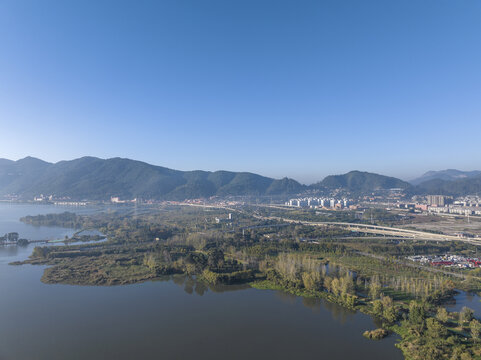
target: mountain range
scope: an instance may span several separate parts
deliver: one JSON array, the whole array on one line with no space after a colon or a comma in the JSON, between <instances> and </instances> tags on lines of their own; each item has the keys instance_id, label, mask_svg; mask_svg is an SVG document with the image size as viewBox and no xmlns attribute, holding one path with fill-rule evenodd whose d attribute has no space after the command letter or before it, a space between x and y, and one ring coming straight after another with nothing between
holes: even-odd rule
<instances>
[{"instance_id":1,"label":"mountain range","mask_svg":"<svg viewBox=\"0 0 481 360\"><path fill-rule=\"evenodd\" d=\"M448 170L434 171L429 171L424 174L420 177L410 180L410 183L414 185L418 185L424 182L434 180L438 180L453 181L471 178L481 176L481 171L462 171L454 169L446 169Z\"/></svg>"},{"instance_id":2,"label":"mountain range","mask_svg":"<svg viewBox=\"0 0 481 360\"><path fill-rule=\"evenodd\" d=\"M419 194L438 194L456 196L461 196L465 195L476 194L481 195L481 175L467 178L463 178L456 180L450 180L434 179L423 182L415 187L416 192Z\"/></svg>"},{"instance_id":3,"label":"mountain range","mask_svg":"<svg viewBox=\"0 0 481 360\"><path fill-rule=\"evenodd\" d=\"M15 194L27 198L42 194L54 194L59 197L68 197L78 199L104 200L114 196L126 198L163 199L180 199L206 197L217 195L221 196L236 195L276 195L290 193L296 193L303 190L304 186L294 180L286 178L278 180L246 172L240 172L218 171L214 172L202 171L180 171L152 165L142 162L123 158L101 159L93 157L84 157L69 161L61 161L57 163L49 163L32 157L28 157L17 161L0 159L0 195Z\"/></svg>"},{"instance_id":4,"label":"mountain range","mask_svg":"<svg viewBox=\"0 0 481 360\"><path fill-rule=\"evenodd\" d=\"M448 170L434 171L430 171L418 178L410 181L414 186L414 191L419 194L438 194L456 196L461 196L471 194L481 194L481 171L462 171L454 169L446 169Z\"/></svg>"},{"instance_id":5,"label":"mountain range","mask_svg":"<svg viewBox=\"0 0 481 360\"><path fill-rule=\"evenodd\" d=\"M216 196L266 196L299 194L307 190L316 191L341 189L358 194L381 189L401 188L412 194L435 194L460 195L481 192L481 174L470 173L465 176L456 170L449 170L438 172L429 172L424 175L425 181L411 183L392 177L367 172L355 171L340 175L331 175L312 185L304 185L290 178L275 179L248 172L217 171L213 172L197 170L193 171L179 171L134 160L120 158L102 159L94 157L84 157L74 160L51 163L32 157L27 157L17 161L0 159L0 196L15 195L25 199L31 199L35 196L42 194L75 199L108 200L112 195L127 199L138 198L151 199L178 200Z\"/></svg>"}]
</instances>

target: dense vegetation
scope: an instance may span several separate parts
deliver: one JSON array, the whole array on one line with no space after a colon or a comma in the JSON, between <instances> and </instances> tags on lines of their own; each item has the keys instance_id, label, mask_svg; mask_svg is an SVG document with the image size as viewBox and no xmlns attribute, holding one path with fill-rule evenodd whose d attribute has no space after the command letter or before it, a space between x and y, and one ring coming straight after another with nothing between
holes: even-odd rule
<instances>
[{"instance_id":1,"label":"dense vegetation","mask_svg":"<svg viewBox=\"0 0 481 360\"><path fill-rule=\"evenodd\" d=\"M36 247L28 263L49 265L42 276L43 282L88 285L110 285L132 283L178 274L190 277L210 285L247 284L260 289L275 289L306 297L323 298L351 309L363 311L379 319L383 323L380 329L366 332L365 337L379 339L394 331L402 337L399 345L407 359L472 359L481 355L479 342L481 327L468 308L459 313L449 313L442 307L443 301L452 297L457 287L475 292L481 290L480 280L476 276L456 277L454 273L431 272L429 268L415 267L398 257L398 248L411 253L440 253L448 248L458 252L471 253L474 246L456 242L442 244L406 241L402 244L383 239L339 237L345 230L290 224L282 224L275 221L261 221L248 215L246 211L236 212L232 220L216 224L215 217L228 218L225 210L166 207L136 215L115 213L84 216L60 214L27 218L31 223L96 228L110 238L108 242L69 246Z\"/></svg>"},{"instance_id":2,"label":"dense vegetation","mask_svg":"<svg viewBox=\"0 0 481 360\"><path fill-rule=\"evenodd\" d=\"M404 189L412 187L409 183L396 178L372 173L357 171L352 171L342 175L334 175L328 176L319 184L325 187L334 189L338 188L342 188L352 192L367 192L378 189L383 189L400 188Z\"/></svg>"},{"instance_id":3,"label":"dense vegetation","mask_svg":"<svg viewBox=\"0 0 481 360\"><path fill-rule=\"evenodd\" d=\"M55 226L71 228L77 229L83 226L86 226L85 218L82 217L70 212L65 212L58 214L51 214L31 216L25 216L19 220L27 224L38 226Z\"/></svg>"}]
</instances>

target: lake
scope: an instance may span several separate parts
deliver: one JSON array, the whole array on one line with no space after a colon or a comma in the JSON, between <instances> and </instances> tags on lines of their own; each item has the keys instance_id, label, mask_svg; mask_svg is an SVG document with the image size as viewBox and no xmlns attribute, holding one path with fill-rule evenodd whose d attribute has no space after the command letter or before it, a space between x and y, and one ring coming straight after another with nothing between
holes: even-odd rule
<instances>
[{"instance_id":1,"label":"lake","mask_svg":"<svg viewBox=\"0 0 481 360\"><path fill-rule=\"evenodd\" d=\"M304 299L280 292L254 289L243 286L230 286L210 288L189 278L179 277L133 285L109 287L47 285L40 283L43 266L10 266L9 262L24 259L30 255L33 245L24 248L14 246L0 247L0 360L67 359L282 359L403 359L402 354L394 345L396 340L393 336L377 342L366 339L361 334L367 329L377 328L372 319L367 315L351 312L337 305L320 300ZM101 209L73 208L62 208L46 205L30 205L0 204L0 234L15 231L25 238L39 240L45 238L54 239L73 234L72 230L61 228L36 227L20 223L18 219L22 216L68 211L89 213Z\"/></svg>"}]
</instances>

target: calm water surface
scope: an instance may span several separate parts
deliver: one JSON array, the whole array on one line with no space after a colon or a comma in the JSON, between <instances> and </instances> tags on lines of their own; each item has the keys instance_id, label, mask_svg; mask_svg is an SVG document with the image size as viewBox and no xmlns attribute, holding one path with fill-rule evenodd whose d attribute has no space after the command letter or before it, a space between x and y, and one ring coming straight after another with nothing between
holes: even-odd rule
<instances>
[{"instance_id":1,"label":"calm water surface","mask_svg":"<svg viewBox=\"0 0 481 360\"><path fill-rule=\"evenodd\" d=\"M240 287L208 288L192 279L180 277L134 285L111 287L45 285L40 282L43 266L8 266L9 262L26 258L34 247L0 247L0 360L47 359L225 359L402 359L401 352L394 347L395 339L391 337L378 342L368 340L362 337L362 331L376 327L370 317L360 313L352 313L336 305L321 301L300 298L275 291L264 291ZM66 210L52 206L6 205L0 204L0 233L18 231L22 237L39 239L43 237L58 238L71 234L71 229L35 227L18 223L19 216Z\"/></svg>"},{"instance_id":2,"label":"calm water surface","mask_svg":"<svg viewBox=\"0 0 481 360\"><path fill-rule=\"evenodd\" d=\"M460 312L464 306L472 309L476 318L481 319L481 297L476 294L472 294L462 291L457 295L455 297L455 301L447 306L446 307L447 310L452 312L453 311Z\"/></svg>"}]
</instances>

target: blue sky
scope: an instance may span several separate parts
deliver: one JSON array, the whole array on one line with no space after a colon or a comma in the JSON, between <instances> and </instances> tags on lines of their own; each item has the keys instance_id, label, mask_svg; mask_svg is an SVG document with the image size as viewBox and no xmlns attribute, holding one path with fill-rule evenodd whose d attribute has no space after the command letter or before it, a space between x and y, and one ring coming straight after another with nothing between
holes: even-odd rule
<instances>
[{"instance_id":1,"label":"blue sky","mask_svg":"<svg viewBox=\"0 0 481 360\"><path fill-rule=\"evenodd\" d=\"M274 177L288 176L309 184L328 175L356 169L376 172L408 179L432 169L458 168L464 170L481 168L481 2L477 0L322 1L240 0L104 1L45 1L2 0L0 6L0 157L16 159L31 155L53 162L88 155L103 157L127 157L182 170L192 169L250 171Z\"/></svg>"}]
</instances>

